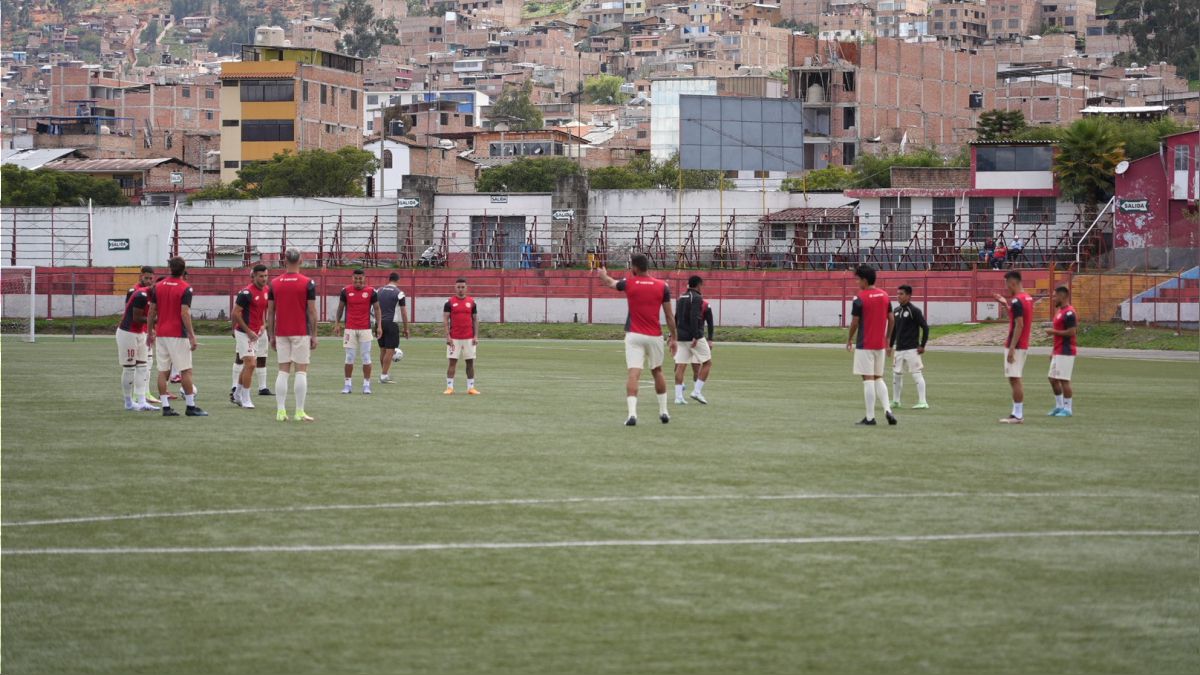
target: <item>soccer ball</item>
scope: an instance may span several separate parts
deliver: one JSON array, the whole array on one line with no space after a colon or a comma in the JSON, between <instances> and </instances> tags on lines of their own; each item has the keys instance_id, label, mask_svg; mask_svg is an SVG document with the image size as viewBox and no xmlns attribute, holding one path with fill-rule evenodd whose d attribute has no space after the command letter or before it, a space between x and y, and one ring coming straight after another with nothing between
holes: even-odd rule
<instances>
[{"instance_id":1,"label":"soccer ball","mask_svg":"<svg viewBox=\"0 0 1200 675\"><path fill-rule=\"evenodd\" d=\"M392 360L394 363L400 361L404 356L404 352L400 349L396 349Z\"/></svg>"}]
</instances>

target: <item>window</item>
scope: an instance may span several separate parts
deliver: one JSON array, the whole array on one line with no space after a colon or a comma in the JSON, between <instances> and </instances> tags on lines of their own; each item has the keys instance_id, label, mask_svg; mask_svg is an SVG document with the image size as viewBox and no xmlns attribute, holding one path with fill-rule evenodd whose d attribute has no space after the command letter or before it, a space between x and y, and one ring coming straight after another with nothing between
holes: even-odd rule
<instances>
[{"instance_id":1,"label":"window","mask_svg":"<svg viewBox=\"0 0 1200 675\"><path fill-rule=\"evenodd\" d=\"M222 121L222 127L235 127L239 126L239 120L233 119L226 119Z\"/></svg>"},{"instance_id":2,"label":"window","mask_svg":"<svg viewBox=\"0 0 1200 675\"><path fill-rule=\"evenodd\" d=\"M1019 28L1019 19L1008 19L1008 27L1011 29L1015 29Z\"/></svg>"},{"instance_id":3,"label":"window","mask_svg":"<svg viewBox=\"0 0 1200 675\"><path fill-rule=\"evenodd\" d=\"M1187 172L1189 170L1190 158L1190 147L1185 145L1180 145L1175 147L1174 151L1173 162L1174 170L1177 171Z\"/></svg>"},{"instance_id":4,"label":"window","mask_svg":"<svg viewBox=\"0 0 1200 675\"><path fill-rule=\"evenodd\" d=\"M843 82L843 90L847 92L855 91L855 72L844 72L842 76Z\"/></svg>"},{"instance_id":5,"label":"window","mask_svg":"<svg viewBox=\"0 0 1200 675\"><path fill-rule=\"evenodd\" d=\"M932 222L935 224L952 224L955 220L955 198L935 197L932 201Z\"/></svg>"},{"instance_id":6,"label":"window","mask_svg":"<svg viewBox=\"0 0 1200 675\"><path fill-rule=\"evenodd\" d=\"M957 13L957 9L953 9L949 10L949 16L952 17L957 17L958 11Z\"/></svg>"},{"instance_id":7,"label":"window","mask_svg":"<svg viewBox=\"0 0 1200 675\"><path fill-rule=\"evenodd\" d=\"M214 99L215 95L214 89L210 87L205 89L205 99Z\"/></svg>"},{"instance_id":8,"label":"window","mask_svg":"<svg viewBox=\"0 0 1200 675\"><path fill-rule=\"evenodd\" d=\"M993 199L989 197L970 197L969 203L970 240L981 243L993 236L994 232L993 219L994 210Z\"/></svg>"},{"instance_id":9,"label":"window","mask_svg":"<svg viewBox=\"0 0 1200 675\"><path fill-rule=\"evenodd\" d=\"M842 154L842 164L848 166L853 165L856 159L856 144L852 142L843 143Z\"/></svg>"},{"instance_id":10,"label":"window","mask_svg":"<svg viewBox=\"0 0 1200 675\"><path fill-rule=\"evenodd\" d=\"M980 172L1017 172L1050 171L1053 159L1053 148L1049 146L978 146L976 150L976 170Z\"/></svg>"},{"instance_id":11,"label":"window","mask_svg":"<svg viewBox=\"0 0 1200 675\"><path fill-rule=\"evenodd\" d=\"M1056 217L1056 199L1052 197L1020 197L1015 199L1014 219L1016 223L1023 223L1034 224L1054 222Z\"/></svg>"},{"instance_id":12,"label":"window","mask_svg":"<svg viewBox=\"0 0 1200 675\"><path fill-rule=\"evenodd\" d=\"M247 120L242 123L241 138L242 142L268 141L294 141L294 120Z\"/></svg>"},{"instance_id":13,"label":"window","mask_svg":"<svg viewBox=\"0 0 1200 675\"><path fill-rule=\"evenodd\" d=\"M306 102L309 100L308 82L304 80L301 84L302 94L302 100Z\"/></svg>"},{"instance_id":14,"label":"window","mask_svg":"<svg viewBox=\"0 0 1200 675\"><path fill-rule=\"evenodd\" d=\"M329 87L330 93L330 105L335 106L337 105L337 88L332 86Z\"/></svg>"},{"instance_id":15,"label":"window","mask_svg":"<svg viewBox=\"0 0 1200 675\"><path fill-rule=\"evenodd\" d=\"M182 108L182 116L183 120L188 121L192 120L193 116L193 110L189 108Z\"/></svg>"},{"instance_id":16,"label":"window","mask_svg":"<svg viewBox=\"0 0 1200 675\"><path fill-rule=\"evenodd\" d=\"M367 105L372 106L377 105L379 101L379 95L367 95Z\"/></svg>"},{"instance_id":17,"label":"window","mask_svg":"<svg viewBox=\"0 0 1200 675\"><path fill-rule=\"evenodd\" d=\"M357 110L358 106L358 94L357 90L352 90L350 93L350 108L353 110Z\"/></svg>"},{"instance_id":18,"label":"window","mask_svg":"<svg viewBox=\"0 0 1200 675\"><path fill-rule=\"evenodd\" d=\"M324 84L320 84L320 103L323 105L327 104L327 86Z\"/></svg>"},{"instance_id":19,"label":"window","mask_svg":"<svg viewBox=\"0 0 1200 675\"><path fill-rule=\"evenodd\" d=\"M449 125L449 117L448 113L441 113L439 121L440 125L445 126Z\"/></svg>"},{"instance_id":20,"label":"window","mask_svg":"<svg viewBox=\"0 0 1200 675\"><path fill-rule=\"evenodd\" d=\"M770 235L772 241L783 241L787 239L787 224L783 223L772 223Z\"/></svg>"},{"instance_id":21,"label":"window","mask_svg":"<svg viewBox=\"0 0 1200 675\"><path fill-rule=\"evenodd\" d=\"M1003 20L993 20L991 23L992 30L1000 31L1003 27Z\"/></svg>"},{"instance_id":22,"label":"window","mask_svg":"<svg viewBox=\"0 0 1200 675\"><path fill-rule=\"evenodd\" d=\"M911 235L911 198L905 197L882 197L880 201L880 212L882 220L882 227L885 239L892 241L907 241Z\"/></svg>"},{"instance_id":23,"label":"window","mask_svg":"<svg viewBox=\"0 0 1200 675\"><path fill-rule=\"evenodd\" d=\"M241 101L246 102L263 102L290 101L294 100L294 84L290 81L281 82L275 81L263 81L247 80L241 82L240 87Z\"/></svg>"},{"instance_id":24,"label":"window","mask_svg":"<svg viewBox=\"0 0 1200 675\"><path fill-rule=\"evenodd\" d=\"M393 154L391 150L384 150L382 154L382 160L383 168L388 169L393 168Z\"/></svg>"},{"instance_id":25,"label":"window","mask_svg":"<svg viewBox=\"0 0 1200 675\"><path fill-rule=\"evenodd\" d=\"M181 88L181 94L183 98L191 98L191 87L185 86Z\"/></svg>"},{"instance_id":26,"label":"window","mask_svg":"<svg viewBox=\"0 0 1200 675\"><path fill-rule=\"evenodd\" d=\"M952 31L957 29L957 22L949 22L949 27L948 25L949 30L953 30Z\"/></svg>"},{"instance_id":27,"label":"window","mask_svg":"<svg viewBox=\"0 0 1200 675\"><path fill-rule=\"evenodd\" d=\"M214 112L211 110L206 110L205 113L205 119L208 120L213 120L214 118Z\"/></svg>"},{"instance_id":28,"label":"window","mask_svg":"<svg viewBox=\"0 0 1200 675\"><path fill-rule=\"evenodd\" d=\"M224 168L232 168L234 169L239 168L239 161L234 161L228 160L223 162Z\"/></svg>"},{"instance_id":29,"label":"window","mask_svg":"<svg viewBox=\"0 0 1200 675\"><path fill-rule=\"evenodd\" d=\"M856 108L852 107L843 108L843 129L851 129L855 127L856 123Z\"/></svg>"},{"instance_id":30,"label":"window","mask_svg":"<svg viewBox=\"0 0 1200 675\"><path fill-rule=\"evenodd\" d=\"M1074 17L1068 16L1063 19L1063 21L1064 25L1069 26L1074 26L1075 21Z\"/></svg>"},{"instance_id":31,"label":"window","mask_svg":"<svg viewBox=\"0 0 1200 675\"><path fill-rule=\"evenodd\" d=\"M937 31L942 31L944 28L944 24L941 22L935 22L934 25L934 30Z\"/></svg>"}]
</instances>

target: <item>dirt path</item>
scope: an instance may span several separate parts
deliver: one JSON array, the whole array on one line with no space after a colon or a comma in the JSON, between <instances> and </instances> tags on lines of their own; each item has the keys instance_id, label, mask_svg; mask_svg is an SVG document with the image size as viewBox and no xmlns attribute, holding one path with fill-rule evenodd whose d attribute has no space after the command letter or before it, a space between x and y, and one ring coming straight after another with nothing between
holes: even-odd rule
<instances>
[{"instance_id":1,"label":"dirt path","mask_svg":"<svg viewBox=\"0 0 1200 675\"><path fill-rule=\"evenodd\" d=\"M931 340L929 345L938 347L947 346L1001 346L1007 335L1008 328L1006 323L985 325L975 330L955 333Z\"/></svg>"}]
</instances>

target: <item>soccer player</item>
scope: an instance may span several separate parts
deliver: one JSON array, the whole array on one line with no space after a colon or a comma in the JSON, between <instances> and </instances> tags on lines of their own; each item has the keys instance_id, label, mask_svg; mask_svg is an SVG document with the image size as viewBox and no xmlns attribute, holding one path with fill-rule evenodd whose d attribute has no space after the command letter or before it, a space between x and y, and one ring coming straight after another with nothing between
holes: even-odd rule
<instances>
[{"instance_id":1,"label":"soccer player","mask_svg":"<svg viewBox=\"0 0 1200 675\"><path fill-rule=\"evenodd\" d=\"M474 299L467 295L467 280L460 277L455 281L455 295L445 302L443 320L446 337L448 365L444 395L452 395L454 391L454 381L457 363L461 357L466 363L468 395L480 395L475 386L475 363L478 340L478 318L477 305Z\"/></svg>"},{"instance_id":2,"label":"soccer player","mask_svg":"<svg viewBox=\"0 0 1200 675\"><path fill-rule=\"evenodd\" d=\"M182 257L174 257L169 260L170 276L154 285L149 294L149 312L147 346L157 342L158 388L163 417L180 416L170 406L170 401L167 397L168 375L175 368L179 373L186 404L185 416L208 416L207 412L195 405L195 390L192 374L192 353L197 347L190 311L192 288L183 278L186 265Z\"/></svg>"},{"instance_id":3,"label":"soccer player","mask_svg":"<svg viewBox=\"0 0 1200 675\"><path fill-rule=\"evenodd\" d=\"M1001 293L994 296L1000 305L1008 308L1009 320L1009 329L1005 344L1005 361L1004 370L1011 386L1013 406L1009 416L998 421L1007 424L1023 424L1023 401L1024 397L1022 376L1030 338L1033 313L1033 299L1023 290L1021 273L1012 269L1004 275L1005 283L1011 297L1006 299Z\"/></svg>"},{"instance_id":4,"label":"soccer player","mask_svg":"<svg viewBox=\"0 0 1200 675\"><path fill-rule=\"evenodd\" d=\"M866 416L856 424L866 426L876 425L874 408L877 400L883 405L888 425L896 425L897 421L891 408L883 375L886 361L886 352L894 326L889 297L886 291L875 287L876 271L868 265L859 265L855 271L860 291L855 298L852 308L852 319L845 348L854 354L853 374L862 376L866 409Z\"/></svg>"},{"instance_id":5,"label":"soccer player","mask_svg":"<svg viewBox=\"0 0 1200 675\"><path fill-rule=\"evenodd\" d=\"M893 393L892 408L901 407L901 394L903 386L903 372L909 372L917 387L918 401L912 409L929 409L926 397L926 384L923 374L923 364L921 356L925 350L929 335L929 326L920 308L911 304L912 288L908 285L900 285L898 289L898 303L893 312L893 321L894 327L890 337L889 349L893 351Z\"/></svg>"},{"instance_id":6,"label":"soccer player","mask_svg":"<svg viewBox=\"0 0 1200 675\"><path fill-rule=\"evenodd\" d=\"M147 368L139 371L138 380L134 386L135 390L140 389L146 392L146 400L150 405L157 406L160 402L149 390L150 373L154 362L154 351L152 346L148 346L146 357ZM126 297L127 304L133 293L139 288L145 291L148 299L149 292L155 281L155 269L150 266L143 266L140 270L139 280L128 291ZM145 340L144 330L141 339ZM148 303L146 309L148 315Z\"/></svg>"},{"instance_id":7,"label":"soccer player","mask_svg":"<svg viewBox=\"0 0 1200 675\"><path fill-rule=\"evenodd\" d=\"M271 348L277 352L278 368L275 391L278 421L287 421L286 400L291 372L295 368L295 398L296 404L295 421L310 422L314 420L304 410L307 391L307 372L310 361L311 351L317 348L317 322L316 283L300 272L302 254L296 248L285 251L285 272L271 281L268 287L268 302L266 318L267 333Z\"/></svg>"},{"instance_id":8,"label":"soccer player","mask_svg":"<svg viewBox=\"0 0 1200 675\"><path fill-rule=\"evenodd\" d=\"M699 369L712 362L708 342L703 335L703 323L706 306L701 295L703 280L698 274L689 277L688 290L677 299L675 313L677 327L679 332L677 348L673 356L674 360L675 405L687 404L683 396L684 380L688 364L691 364L696 372L696 378L691 397L702 404L708 404L701 392L705 381Z\"/></svg>"},{"instance_id":9,"label":"soccer player","mask_svg":"<svg viewBox=\"0 0 1200 675\"><path fill-rule=\"evenodd\" d=\"M667 388L662 369L664 354L660 309L665 316L669 332L669 348L673 354L677 346L677 329L668 286L665 282L648 275L649 258L645 254L636 253L630 259L631 276L618 280L610 277L605 267L597 266L597 274L605 285L627 295L628 314L625 326L625 339L627 374L626 388L628 415L625 426L637 425L637 405L638 381L643 368L648 364L653 376L662 424L669 423Z\"/></svg>"},{"instance_id":10,"label":"soccer player","mask_svg":"<svg viewBox=\"0 0 1200 675\"><path fill-rule=\"evenodd\" d=\"M147 314L149 303L149 290L143 287L139 279L139 284L130 290L126 298L125 309L116 332L119 362L122 367L122 388L126 410L151 411L159 409L147 402L148 375ZM143 279L147 276L143 269ZM152 280L152 269L149 275Z\"/></svg>"},{"instance_id":11,"label":"soccer player","mask_svg":"<svg viewBox=\"0 0 1200 675\"><path fill-rule=\"evenodd\" d=\"M712 363L711 352L713 345L714 317L708 302L702 299L702 320L706 327L706 345L709 351L707 360L701 363L692 363L693 381L693 391L691 396L702 404L708 404L701 391L710 377Z\"/></svg>"},{"instance_id":12,"label":"soccer player","mask_svg":"<svg viewBox=\"0 0 1200 675\"><path fill-rule=\"evenodd\" d=\"M1072 390L1071 381L1075 357L1077 353L1076 341L1077 327L1077 318L1075 309L1071 304L1070 290L1065 286L1060 286L1055 289L1054 298L1055 313L1051 327L1044 329L1047 335L1053 336L1053 345L1050 368L1048 377L1055 396L1055 406L1048 416L1061 417L1073 417Z\"/></svg>"},{"instance_id":13,"label":"soccer player","mask_svg":"<svg viewBox=\"0 0 1200 675\"><path fill-rule=\"evenodd\" d=\"M363 394L371 395L372 347L372 339L381 337L381 312L376 291L366 284L365 272L361 269L355 269L352 274L352 285L343 288L340 294L339 303L335 317L334 334L342 334L345 353L345 364L344 368L345 382L342 394L352 393L352 377L356 356L360 355L363 374ZM374 330L371 324L371 315L372 309L377 320ZM344 314L345 326L343 331L342 320Z\"/></svg>"},{"instance_id":14,"label":"soccer player","mask_svg":"<svg viewBox=\"0 0 1200 675\"><path fill-rule=\"evenodd\" d=\"M378 343L381 349L381 384L394 382L389 373L402 333L405 339L409 338L408 318L405 310L406 302L405 294L398 288L399 274L393 271L389 276L388 284L377 290L378 306L381 312L379 318L382 325L382 333ZM402 328L397 322L397 314L403 324Z\"/></svg>"},{"instance_id":15,"label":"soccer player","mask_svg":"<svg viewBox=\"0 0 1200 675\"><path fill-rule=\"evenodd\" d=\"M233 393L234 402L244 408L251 409L255 407L250 396L250 389L257 363L261 359L265 359L269 349L267 336L263 328L268 299L267 284L267 267L263 264L256 264L252 270L252 282L238 293L235 299L236 310L232 311L236 350L241 363L240 376Z\"/></svg>"}]
</instances>

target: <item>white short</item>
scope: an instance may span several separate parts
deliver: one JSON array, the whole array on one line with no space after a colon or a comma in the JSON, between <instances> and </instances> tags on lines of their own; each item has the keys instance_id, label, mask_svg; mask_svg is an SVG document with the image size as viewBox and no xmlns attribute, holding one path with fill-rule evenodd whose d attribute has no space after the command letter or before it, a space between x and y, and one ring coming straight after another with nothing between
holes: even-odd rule
<instances>
[{"instance_id":1,"label":"white short","mask_svg":"<svg viewBox=\"0 0 1200 675\"><path fill-rule=\"evenodd\" d=\"M711 352L708 341L702 338L697 341L697 345L693 348L690 341L682 341L678 342L675 354L673 356L674 361L677 365L682 364L702 364L711 360Z\"/></svg>"},{"instance_id":2,"label":"white short","mask_svg":"<svg viewBox=\"0 0 1200 675\"><path fill-rule=\"evenodd\" d=\"M192 369L192 353L189 339L180 337L156 337L156 345L157 367L160 372L181 372Z\"/></svg>"},{"instance_id":3,"label":"white short","mask_svg":"<svg viewBox=\"0 0 1200 675\"><path fill-rule=\"evenodd\" d=\"M627 368L634 369L640 369L647 368L652 370L661 367L663 363L665 350L662 336L643 335L639 333L627 332L624 336Z\"/></svg>"},{"instance_id":4,"label":"white short","mask_svg":"<svg viewBox=\"0 0 1200 675\"><path fill-rule=\"evenodd\" d=\"M1013 363L1009 363L1007 359L1007 349L1003 352L1005 376L1009 378L1022 378L1027 354L1027 350L1019 349L1015 350Z\"/></svg>"},{"instance_id":5,"label":"white short","mask_svg":"<svg viewBox=\"0 0 1200 675\"><path fill-rule=\"evenodd\" d=\"M359 348L364 342L371 343L374 339L374 335L371 329L343 329L343 348Z\"/></svg>"},{"instance_id":6,"label":"white short","mask_svg":"<svg viewBox=\"0 0 1200 675\"><path fill-rule=\"evenodd\" d=\"M236 352L239 357L265 358L268 354L269 350L269 340L265 331L259 332L257 340L253 343L249 342L248 335L244 332L234 330L235 336Z\"/></svg>"},{"instance_id":7,"label":"white short","mask_svg":"<svg viewBox=\"0 0 1200 675\"><path fill-rule=\"evenodd\" d=\"M452 344L447 346L447 358L451 360L465 359L466 360L474 360L476 357L477 345L475 345L473 339L451 339Z\"/></svg>"},{"instance_id":8,"label":"white short","mask_svg":"<svg viewBox=\"0 0 1200 675\"><path fill-rule=\"evenodd\" d=\"M1048 377L1055 380L1070 381L1072 378L1075 356L1069 355L1052 355Z\"/></svg>"},{"instance_id":9,"label":"white short","mask_svg":"<svg viewBox=\"0 0 1200 675\"><path fill-rule=\"evenodd\" d=\"M894 352L894 358L893 369L894 373L918 373L923 371L923 364L921 356L916 349L908 349Z\"/></svg>"},{"instance_id":10,"label":"white short","mask_svg":"<svg viewBox=\"0 0 1200 675\"><path fill-rule=\"evenodd\" d=\"M129 332L122 329L117 329L116 334L119 364L123 366L133 366L140 362L145 364L148 360L148 350L146 342L146 334Z\"/></svg>"},{"instance_id":11,"label":"white short","mask_svg":"<svg viewBox=\"0 0 1200 675\"><path fill-rule=\"evenodd\" d=\"M279 364L294 363L307 366L310 362L311 348L309 336L276 336L276 348Z\"/></svg>"},{"instance_id":12,"label":"white short","mask_svg":"<svg viewBox=\"0 0 1200 675\"><path fill-rule=\"evenodd\" d=\"M886 362L886 350L878 350L854 349L854 357L853 374L863 376L871 376L882 377L884 373Z\"/></svg>"}]
</instances>

